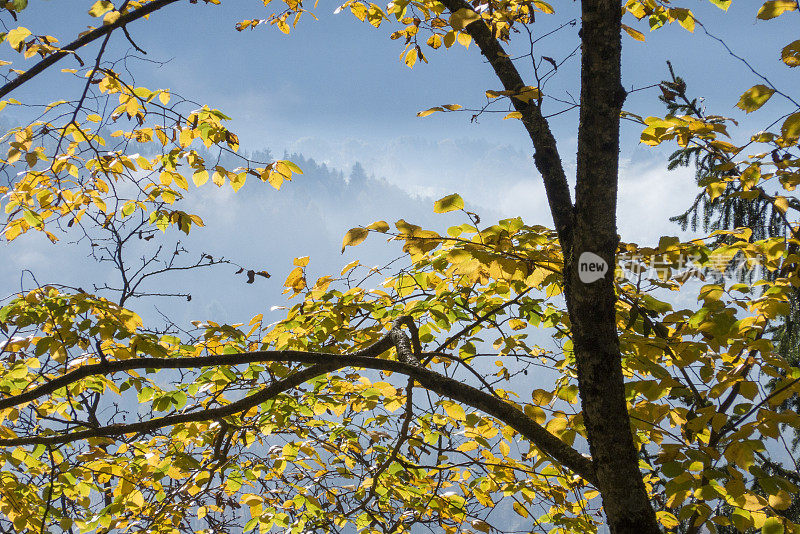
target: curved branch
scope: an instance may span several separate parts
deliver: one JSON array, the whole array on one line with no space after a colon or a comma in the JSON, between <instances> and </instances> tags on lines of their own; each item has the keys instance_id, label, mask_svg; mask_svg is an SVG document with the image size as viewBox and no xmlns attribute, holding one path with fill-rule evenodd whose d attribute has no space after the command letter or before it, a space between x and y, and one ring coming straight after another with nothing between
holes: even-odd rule
<instances>
[{"instance_id":1,"label":"curved branch","mask_svg":"<svg viewBox=\"0 0 800 534\"><path fill-rule=\"evenodd\" d=\"M596 484L592 461L559 439L514 406L490 394L421 366L411 352L412 343L417 346L418 342L411 340L398 328L402 324L407 324L410 318L397 319L389 333L371 346L349 355L294 351L259 351L236 354L188 358L144 358L86 365L29 392L2 400L0 408L18 405L54 391L83 378L94 375L107 375L120 371L136 369L176 369L263 362L293 362L313 365L260 390L254 394L223 407L163 417L136 423L115 425L54 436L28 437L0 440L0 447L40 444L61 444L89 438L149 432L177 424L216 419L245 411L313 378L349 366L399 373L413 379L423 387L440 395L480 410L512 427L540 450L592 484ZM375 357L393 347L397 347L401 361L379 359Z\"/></svg>"},{"instance_id":2,"label":"curved branch","mask_svg":"<svg viewBox=\"0 0 800 534\"><path fill-rule=\"evenodd\" d=\"M48 68L64 57L112 31L149 14L179 0L155 0L120 16L114 23L102 26L93 30L78 38L56 52L44 58L32 67L1 87L0 88L0 98L6 95Z\"/></svg>"}]
</instances>

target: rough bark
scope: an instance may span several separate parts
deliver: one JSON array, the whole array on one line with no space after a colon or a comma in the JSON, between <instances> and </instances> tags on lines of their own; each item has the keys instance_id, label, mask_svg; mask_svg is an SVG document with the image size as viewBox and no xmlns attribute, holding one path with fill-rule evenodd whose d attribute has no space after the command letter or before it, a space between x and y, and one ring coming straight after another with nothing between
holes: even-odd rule
<instances>
[{"instance_id":1,"label":"rough bark","mask_svg":"<svg viewBox=\"0 0 800 534\"><path fill-rule=\"evenodd\" d=\"M523 122L535 148L534 163L541 174L564 256L565 293L572 329L582 407L597 480L611 533L655 533L660 531L638 467L638 453L633 441L624 393L624 381L616 325L613 277L618 238L616 220L620 111L626 95L621 83L621 8L618 0L584 0L582 4L582 43L581 94L576 201L573 205L555 140L536 102L524 103L512 98L515 108L523 114ZM506 90L518 90L525 85L517 69L484 22L476 21L466 27ZM590 284L580 282L576 268L581 252L592 252L603 258L608 267L605 277ZM442 0L451 13L470 6L462 0Z\"/></svg>"},{"instance_id":2,"label":"rough bark","mask_svg":"<svg viewBox=\"0 0 800 534\"><path fill-rule=\"evenodd\" d=\"M620 62L621 50L620 5L618 0L584 0L582 6L582 48L580 116L573 249L565 264L566 296L571 321L583 414L604 508L611 532L618 534L660 532L644 486L638 464L638 452L633 441L626 402L615 313L616 297L613 282L616 250L618 243L616 223L620 111L625 95L621 82ZM609 267L604 277L589 284L579 280L578 261L583 252L591 252L603 258Z\"/></svg>"}]
</instances>

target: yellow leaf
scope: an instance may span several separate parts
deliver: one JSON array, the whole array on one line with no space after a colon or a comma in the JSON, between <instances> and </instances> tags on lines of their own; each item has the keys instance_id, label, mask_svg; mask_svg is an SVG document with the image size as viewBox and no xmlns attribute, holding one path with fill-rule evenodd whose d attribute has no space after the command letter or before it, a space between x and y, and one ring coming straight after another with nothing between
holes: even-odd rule
<instances>
[{"instance_id":1,"label":"yellow leaf","mask_svg":"<svg viewBox=\"0 0 800 534\"><path fill-rule=\"evenodd\" d=\"M442 42L442 36L439 34L434 34L429 37L427 41L427 45L434 49L438 49L441 46Z\"/></svg>"},{"instance_id":2,"label":"yellow leaf","mask_svg":"<svg viewBox=\"0 0 800 534\"><path fill-rule=\"evenodd\" d=\"M714 182L706 185L706 190L711 200L713 200L723 194L726 188L727 184L723 182Z\"/></svg>"},{"instance_id":3,"label":"yellow leaf","mask_svg":"<svg viewBox=\"0 0 800 534\"><path fill-rule=\"evenodd\" d=\"M758 496L751 493L745 493L743 497L743 504L741 504L741 507L746 510L751 512L756 511L763 509L767 505L764 499Z\"/></svg>"},{"instance_id":4,"label":"yellow leaf","mask_svg":"<svg viewBox=\"0 0 800 534\"><path fill-rule=\"evenodd\" d=\"M277 190L279 190L283 182L284 176L278 172L273 172L267 169L266 169L261 173L260 177L262 181L266 181Z\"/></svg>"},{"instance_id":5,"label":"yellow leaf","mask_svg":"<svg viewBox=\"0 0 800 534\"><path fill-rule=\"evenodd\" d=\"M777 510L785 510L789 508L791 504L792 500L790 494L784 490L779 490L777 494L769 496L769 503L771 507Z\"/></svg>"},{"instance_id":6,"label":"yellow leaf","mask_svg":"<svg viewBox=\"0 0 800 534\"><path fill-rule=\"evenodd\" d=\"M351 11L357 18L363 22L366 18L367 12L367 7L360 3L355 3L350 6Z\"/></svg>"},{"instance_id":7,"label":"yellow leaf","mask_svg":"<svg viewBox=\"0 0 800 534\"><path fill-rule=\"evenodd\" d=\"M758 109L774 94L775 90L759 83L747 90L741 97L739 101L736 105L741 109L748 113L749 113Z\"/></svg>"},{"instance_id":8,"label":"yellow leaf","mask_svg":"<svg viewBox=\"0 0 800 534\"><path fill-rule=\"evenodd\" d=\"M511 318L513 319L510 319L508 324L512 330L519 330L523 329L527 327L527 323L525 321L515 318Z\"/></svg>"},{"instance_id":9,"label":"yellow leaf","mask_svg":"<svg viewBox=\"0 0 800 534\"><path fill-rule=\"evenodd\" d=\"M644 34L622 23L622 28L627 34L633 38L638 41L644 42L645 38Z\"/></svg>"},{"instance_id":10,"label":"yellow leaf","mask_svg":"<svg viewBox=\"0 0 800 534\"><path fill-rule=\"evenodd\" d=\"M781 128L782 135L786 140L793 139L791 140L797 139L800 135L800 112L791 115L785 120Z\"/></svg>"},{"instance_id":11,"label":"yellow leaf","mask_svg":"<svg viewBox=\"0 0 800 534\"><path fill-rule=\"evenodd\" d=\"M503 120L510 119L522 119L522 113L517 111L515 111L507 114L503 119Z\"/></svg>"},{"instance_id":12,"label":"yellow leaf","mask_svg":"<svg viewBox=\"0 0 800 534\"><path fill-rule=\"evenodd\" d=\"M672 513L665 511L657 511L656 514L657 519L665 528L669 529L673 529L677 528L680 524L676 517Z\"/></svg>"},{"instance_id":13,"label":"yellow leaf","mask_svg":"<svg viewBox=\"0 0 800 534\"><path fill-rule=\"evenodd\" d=\"M513 504L513 508L516 513L525 518L527 518L529 514L529 513L525 507L520 503L516 501Z\"/></svg>"},{"instance_id":14,"label":"yellow leaf","mask_svg":"<svg viewBox=\"0 0 800 534\"><path fill-rule=\"evenodd\" d=\"M784 63L790 67L795 67L800 66L800 40L796 40L791 43L783 48L781 52L781 58Z\"/></svg>"},{"instance_id":15,"label":"yellow leaf","mask_svg":"<svg viewBox=\"0 0 800 534\"><path fill-rule=\"evenodd\" d=\"M466 419L466 415L464 409L460 405L455 403L451 401L443 401L442 406L447 414L452 418L462 422Z\"/></svg>"},{"instance_id":16,"label":"yellow leaf","mask_svg":"<svg viewBox=\"0 0 800 534\"><path fill-rule=\"evenodd\" d=\"M462 108L462 106L457 104L446 104L448 105L443 105L444 108L451 111L456 111Z\"/></svg>"},{"instance_id":17,"label":"yellow leaf","mask_svg":"<svg viewBox=\"0 0 800 534\"><path fill-rule=\"evenodd\" d=\"M546 425L546 429L550 432L558 436L566 429L567 425L567 420L562 417L557 417L548 421Z\"/></svg>"},{"instance_id":18,"label":"yellow leaf","mask_svg":"<svg viewBox=\"0 0 800 534\"><path fill-rule=\"evenodd\" d=\"M242 188L245 183L247 174L245 172L241 172L236 174L232 174L230 177L230 183L232 188L235 192Z\"/></svg>"},{"instance_id":19,"label":"yellow leaf","mask_svg":"<svg viewBox=\"0 0 800 534\"><path fill-rule=\"evenodd\" d=\"M785 214L788 209L789 205L787 198L782 196L776 196L774 199L774 206L780 211Z\"/></svg>"},{"instance_id":20,"label":"yellow leaf","mask_svg":"<svg viewBox=\"0 0 800 534\"><path fill-rule=\"evenodd\" d=\"M99 17L109 11L113 10L114 8L113 4L107 0L99 0L91 6L88 12L92 17Z\"/></svg>"},{"instance_id":21,"label":"yellow leaf","mask_svg":"<svg viewBox=\"0 0 800 534\"><path fill-rule=\"evenodd\" d=\"M447 32L443 38L443 42L446 48L450 48L455 42L456 38L456 31L454 30L450 30L452 31Z\"/></svg>"},{"instance_id":22,"label":"yellow leaf","mask_svg":"<svg viewBox=\"0 0 800 534\"><path fill-rule=\"evenodd\" d=\"M360 264L359 260L355 260L353 261L348 264L342 269L341 274L343 276L348 272L356 267Z\"/></svg>"},{"instance_id":23,"label":"yellow leaf","mask_svg":"<svg viewBox=\"0 0 800 534\"><path fill-rule=\"evenodd\" d=\"M144 498L141 492L136 490L128 495L128 500L136 506L134 507L140 508L144 506Z\"/></svg>"},{"instance_id":24,"label":"yellow leaf","mask_svg":"<svg viewBox=\"0 0 800 534\"><path fill-rule=\"evenodd\" d=\"M310 256L304 256L302 257L298 257L293 260L293 265L301 267L303 267L307 266L310 260Z\"/></svg>"},{"instance_id":25,"label":"yellow leaf","mask_svg":"<svg viewBox=\"0 0 800 534\"><path fill-rule=\"evenodd\" d=\"M359 244L365 240L368 234L368 230L365 228L356 227L349 230L344 237L342 249L343 254L346 246L355 246Z\"/></svg>"},{"instance_id":26,"label":"yellow leaf","mask_svg":"<svg viewBox=\"0 0 800 534\"><path fill-rule=\"evenodd\" d=\"M417 113L418 118L419 117L425 117L434 113L438 111L443 111L445 110L441 107L437 106Z\"/></svg>"},{"instance_id":27,"label":"yellow leaf","mask_svg":"<svg viewBox=\"0 0 800 534\"><path fill-rule=\"evenodd\" d=\"M501 96L508 96L516 94L514 91L506 90L486 90L485 94L487 98L497 98Z\"/></svg>"},{"instance_id":28,"label":"yellow leaf","mask_svg":"<svg viewBox=\"0 0 800 534\"><path fill-rule=\"evenodd\" d=\"M306 285L302 267L295 267L290 273L287 277L286 281L284 282L284 286L294 289L297 292L302 291Z\"/></svg>"},{"instance_id":29,"label":"yellow leaf","mask_svg":"<svg viewBox=\"0 0 800 534\"><path fill-rule=\"evenodd\" d=\"M768 20L779 16L785 12L792 11L797 9L797 0L771 0L764 3L757 13L757 18L763 20Z\"/></svg>"},{"instance_id":30,"label":"yellow leaf","mask_svg":"<svg viewBox=\"0 0 800 534\"><path fill-rule=\"evenodd\" d=\"M279 162L289 169L293 173L302 175L304 173L303 172L299 166L293 162L288 160L283 160Z\"/></svg>"},{"instance_id":31,"label":"yellow leaf","mask_svg":"<svg viewBox=\"0 0 800 534\"><path fill-rule=\"evenodd\" d=\"M31 35L31 31L24 27L18 27L8 32L6 39L10 46L14 49L19 50L25 38Z\"/></svg>"},{"instance_id":32,"label":"yellow leaf","mask_svg":"<svg viewBox=\"0 0 800 534\"><path fill-rule=\"evenodd\" d=\"M390 227L387 222L380 220L382 221L377 221L371 224L366 227L367 229L374 230L379 232L384 233L388 231Z\"/></svg>"},{"instance_id":33,"label":"yellow leaf","mask_svg":"<svg viewBox=\"0 0 800 534\"><path fill-rule=\"evenodd\" d=\"M198 188L208 181L209 177L208 171L204 169L199 171L198 171L193 174L192 179L194 183Z\"/></svg>"},{"instance_id":34,"label":"yellow leaf","mask_svg":"<svg viewBox=\"0 0 800 534\"><path fill-rule=\"evenodd\" d=\"M473 10L466 8L462 8L451 15L449 23L454 30L463 30L467 26L473 22L481 19L480 15Z\"/></svg>"},{"instance_id":35,"label":"yellow leaf","mask_svg":"<svg viewBox=\"0 0 800 534\"><path fill-rule=\"evenodd\" d=\"M412 49L408 51L405 57L405 63L409 68L413 68L413 67L416 62L418 57L418 53L416 48L412 48Z\"/></svg>"},{"instance_id":36,"label":"yellow leaf","mask_svg":"<svg viewBox=\"0 0 800 534\"><path fill-rule=\"evenodd\" d=\"M524 406L524 410L525 415L538 424L541 425L545 424L547 418L546 414L543 409L537 406L531 405L529 404Z\"/></svg>"},{"instance_id":37,"label":"yellow leaf","mask_svg":"<svg viewBox=\"0 0 800 534\"><path fill-rule=\"evenodd\" d=\"M532 393L532 399L533 403L540 406L549 404L554 396L552 392L541 389L535 389Z\"/></svg>"},{"instance_id":38,"label":"yellow leaf","mask_svg":"<svg viewBox=\"0 0 800 534\"><path fill-rule=\"evenodd\" d=\"M488 534L491 530L491 526L484 521L476 519L471 521L471 526L477 530L484 533Z\"/></svg>"},{"instance_id":39,"label":"yellow leaf","mask_svg":"<svg viewBox=\"0 0 800 534\"><path fill-rule=\"evenodd\" d=\"M121 15L122 14L118 11L114 10L106 14L103 18L103 24L105 25L109 25L114 23L118 20Z\"/></svg>"},{"instance_id":40,"label":"yellow leaf","mask_svg":"<svg viewBox=\"0 0 800 534\"><path fill-rule=\"evenodd\" d=\"M693 15L689 9L683 8L674 8L669 10L669 14L678 20L679 24L685 29L691 32L694 32L695 24L695 20Z\"/></svg>"},{"instance_id":41,"label":"yellow leaf","mask_svg":"<svg viewBox=\"0 0 800 534\"><path fill-rule=\"evenodd\" d=\"M511 451L509 444L504 440L501 440L499 444L499 448L500 452L503 457L508 457Z\"/></svg>"},{"instance_id":42,"label":"yellow leaf","mask_svg":"<svg viewBox=\"0 0 800 534\"><path fill-rule=\"evenodd\" d=\"M434 213L446 213L452 211L459 210L464 208L464 200L457 194L451 194L440 199L434 203Z\"/></svg>"},{"instance_id":43,"label":"yellow leaf","mask_svg":"<svg viewBox=\"0 0 800 534\"><path fill-rule=\"evenodd\" d=\"M526 103L532 100L537 99L537 100L542 96L538 87L527 86L512 96L515 98Z\"/></svg>"}]
</instances>

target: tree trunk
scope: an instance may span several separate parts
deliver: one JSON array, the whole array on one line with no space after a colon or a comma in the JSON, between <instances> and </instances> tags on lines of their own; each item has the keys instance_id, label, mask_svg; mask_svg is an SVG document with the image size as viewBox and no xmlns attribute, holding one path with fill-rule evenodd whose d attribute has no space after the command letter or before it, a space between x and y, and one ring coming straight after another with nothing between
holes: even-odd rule
<instances>
[{"instance_id":1,"label":"tree trunk","mask_svg":"<svg viewBox=\"0 0 800 534\"><path fill-rule=\"evenodd\" d=\"M620 62L621 44L621 10L619 0L584 0L582 6L582 52L580 119L578 142L577 179L572 248L565 253L566 298L571 321L581 400L590 449L607 519L612 533L655 533L660 531L643 483L638 464L638 452L633 442L624 391L624 381L616 326L614 277L615 255L619 240L616 225L620 111L626 94L621 84ZM581 280L580 264L584 263L584 275L590 272L585 253L595 253L607 264L605 276L593 281Z\"/></svg>"}]
</instances>

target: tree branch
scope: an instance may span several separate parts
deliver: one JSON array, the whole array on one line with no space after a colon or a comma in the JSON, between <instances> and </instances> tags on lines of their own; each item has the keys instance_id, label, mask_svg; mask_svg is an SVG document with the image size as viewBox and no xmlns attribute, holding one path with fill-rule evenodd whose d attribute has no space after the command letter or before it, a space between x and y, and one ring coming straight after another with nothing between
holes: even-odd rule
<instances>
[{"instance_id":1,"label":"tree branch","mask_svg":"<svg viewBox=\"0 0 800 534\"><path fill-rule=\"evenodd\" d=\"M122 15L113 23L95 29L80 37L58 51L44 58L31 68L4 85L0 89L0 99L6 95L48 68L64 57L112 31L149 14L179 0L154 0L139 8Z\"/></svg>"},{"instance_id":2,"label":"tree branch","mask_svg":"<svg viewBox=\"0 0 800 534\"><path fill-rule=\"evenodd\" d=\"M559 238L564 255L567 256L572 247L573 207L570 191L555 140L547 121L543 116L538 102L534 100L527 102L511 97L514 108L522 114L522 121L534 145L534 163L542 176L550 209ZM466 26L465 31L470 35L489 62L505 90L518 91L526 86L515 65L485 22L481 19L473 22ZM455 13L461 9L468 9L474 11L471 5L464 0L441 0L450 13Z\"/></svg>"},{"instance_id":3,"label":"tree branch","mask_svg":"<svg viewBox=\"0 0 800 534\"><path fill-rule=\"evenodd\" d=\"M28 392L0 401L0 409L28 402L88 376L109 375L115 372L137 369L167 369L194 368L262 362L293 362L313 365L264 388L245 398L222 407L168 416L130 424L121 424L59 435L26 437L0 440L0 447L41 444L53 445L91 438L150 432L177 424L217 419L245 411L309 380L344 367L357 367L398 373L412 378L423 387L440 395L480 410L512 427L544 453L589 482L595 484L594 468L591 461L527 416L516 407L483 391L423 367L413 356L412 346L419 347L419 340L410 340L400 329L400 325L411 321L410 317L403 317L395 321L391 331L369 347L348 355L295 351L259 351L228 355L217 355L189 358L142 358L87 365L59 377ZM401 361L383 360L375 357L396 346Z\"/></svg>"}]
</instances>

